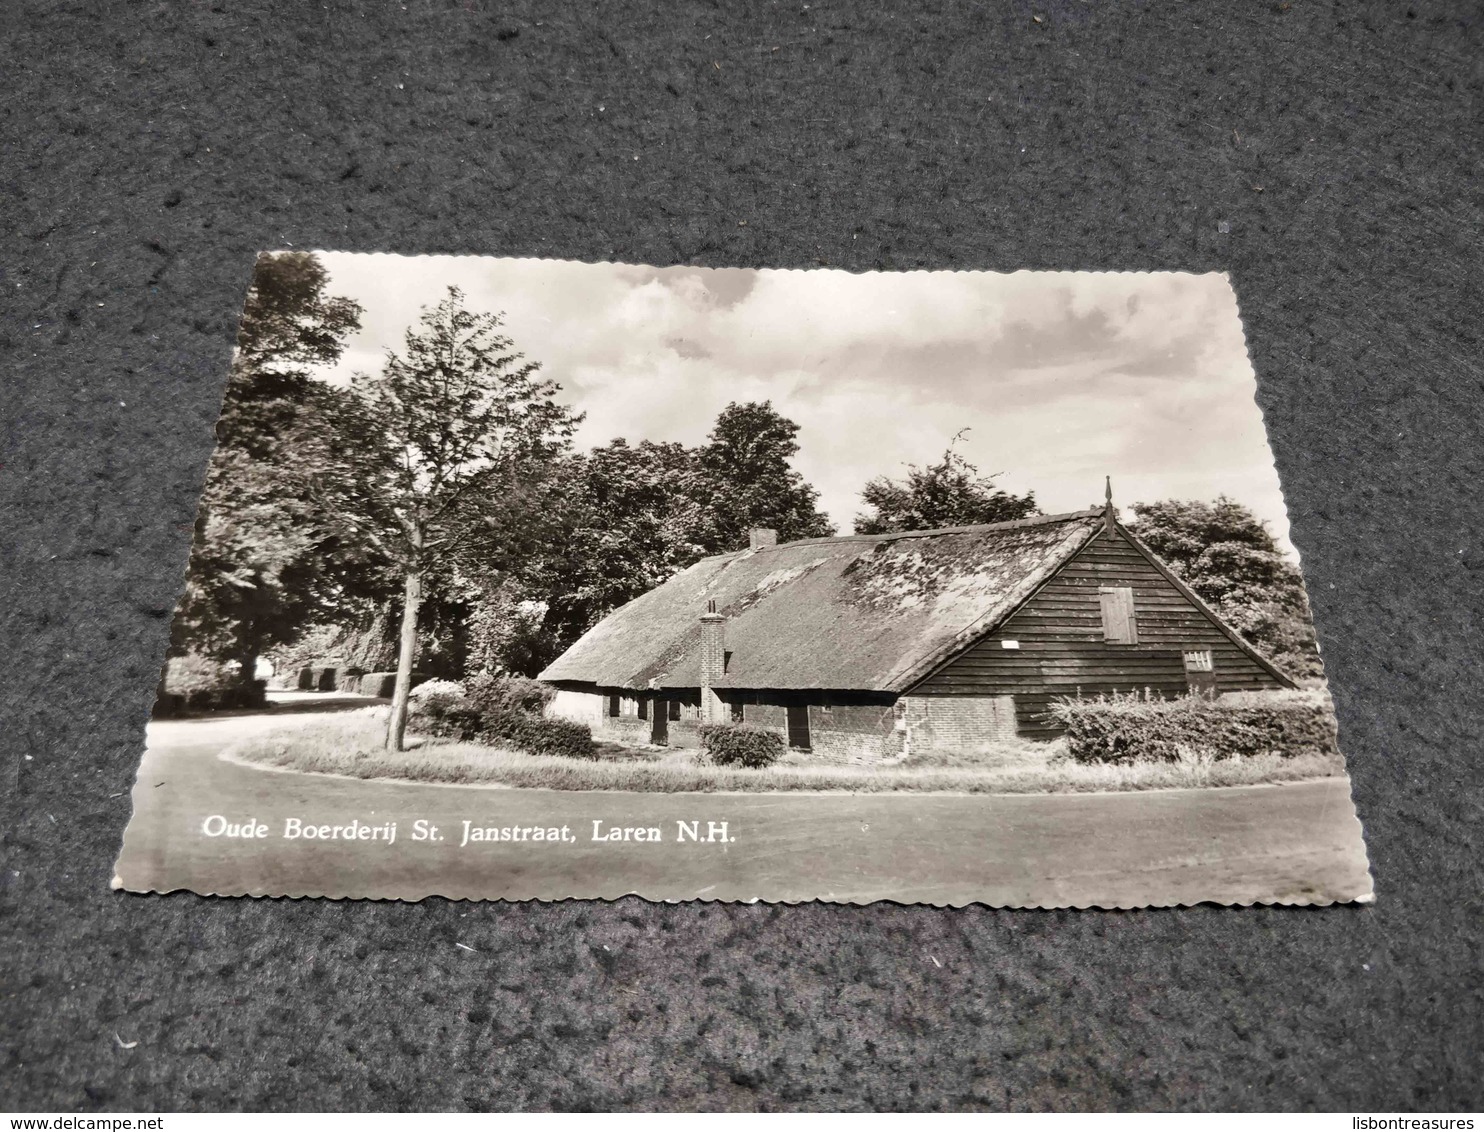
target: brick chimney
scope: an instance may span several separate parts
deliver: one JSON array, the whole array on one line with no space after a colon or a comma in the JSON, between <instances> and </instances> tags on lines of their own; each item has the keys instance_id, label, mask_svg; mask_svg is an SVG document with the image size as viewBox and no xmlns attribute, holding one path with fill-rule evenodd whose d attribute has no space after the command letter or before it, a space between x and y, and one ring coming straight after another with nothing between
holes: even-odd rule
<instances>
[{"instance_id":1,"label":"brick chimney","mask_svg":"<svg viewBox=\"0 0 1484 1132\"><path fill-rule=\"evenodd\" d=\"M713 689L713 684L725 676L725 617L717 613L715 600L708 600L706 613L700 618L700 691L701 695L700 718L701 723L720 723L726 721L726 708Z\"/></svg>"},{"instance_id":2,"label":"brick chimney","mask_svg":"<svg viewBox=\"0 0 1484 1132\"><path fill-rule=\"evenodd\" d=\"M749 549L775 546L777 542L777 530L768 528L754 528L749 531Z\"/></svg>"}]
</instances>

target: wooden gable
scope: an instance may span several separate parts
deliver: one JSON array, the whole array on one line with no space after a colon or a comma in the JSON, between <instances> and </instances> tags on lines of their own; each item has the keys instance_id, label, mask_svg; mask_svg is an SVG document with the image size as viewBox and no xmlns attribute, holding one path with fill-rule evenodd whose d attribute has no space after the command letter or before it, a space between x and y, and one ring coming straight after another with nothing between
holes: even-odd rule
<instances>
[{"instance_id":1,"label":"wooden gable","mask_svg":"<svg viewBox=\"0 0 1484 1132\"><path fill-rule=\"evenodd\" d=\"M1291 687L1291 682L1237 638L1119 528L1101 532L1000 625L945 662L911 689L910 695L1015 696L1019 731L1028 734L1055 734L1046 710L1056 697L1145 691L1162 696L1182 695L1195 686L1220 692ZM1191 682L1187 655L1209 657L1210 671Z\"/></svg>"}]
</instances>

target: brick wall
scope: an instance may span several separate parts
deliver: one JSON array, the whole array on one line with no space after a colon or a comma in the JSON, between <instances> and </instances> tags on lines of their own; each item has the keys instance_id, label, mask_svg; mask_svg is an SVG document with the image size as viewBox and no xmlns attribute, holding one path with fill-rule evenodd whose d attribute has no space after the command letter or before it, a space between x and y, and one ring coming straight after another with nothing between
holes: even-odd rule
<instances>
[{"instance_id":1,"label":"brick wall","mask_svg":"<svg viewBox=\"0 0 1484 1132\"><path fill-rule=\"evenodd\" d=\"M903 698L906 727L905 736L912 752L932 750L971 752L1000 741L1016 738L1017 729L1014 697L1009 695L987 696L946 696L912 695Z\"/></svg>"},{"instance_id":2,"label":"brick wall","mask_svg":"<svg viewBox=\"0 0 1484 1132\"><path fill-rule=\"evenodd\" d=\"M833 764L874 764L900 754L900 738L895 731L892 708L889 703L838 703L838 697L830 697L828 713L824 701L808 704L811 749L806 755L812 761ZM743 705L745 724L769 729L787 737L787 708L785 703L760 694Z\"/></svg>"},{"instance_id":3,"label":"brick wall","mask_svg":"<svg viewBox=\"0 0 1484 1132\"><path fill-rule=\"evenodd\" d=\"M604 717L593 729L593 736L598 739L606 739L627 744L649 744L651 736L651 722L631 715L622 715L617 717Z\"/></svg>"},{"instance_id":4,"label":"brick wall","mask_svg":"<svg viewBox=\"0 0 1484 1132\"><path fill-rule=\"evenodd\" d=\"M874 764L893 757L899 752L900 742L894 729L893 709L888 705L831 705L827 713L821 705L810 705L810 727L813 758L821 762L845 764Z\"/></svg>"}]
</instances>

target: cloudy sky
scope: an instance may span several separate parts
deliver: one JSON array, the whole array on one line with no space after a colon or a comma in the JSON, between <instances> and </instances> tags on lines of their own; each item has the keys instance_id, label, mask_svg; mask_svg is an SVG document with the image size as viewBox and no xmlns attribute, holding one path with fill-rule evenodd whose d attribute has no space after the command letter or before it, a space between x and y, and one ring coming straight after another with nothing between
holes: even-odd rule
<instances>
[{"instance_id":1,"label":"cloudy sky","mask_svg":"<svg viewBox=\"0 0 1484 1132\"><path fill-rule=\"evenodd\" d=\"M455 283L471 309L501 312L516 346L562 386L562 397L587 415L577 440L583 448L619 437L698 444L729 401L767 400L800 426L797 468L821 493L821 503L843 532L849 532L866 479L934 461L962 428L959 452L1012 491L1032 490L1047 513L1100 504L1104 474L1112 475L1116 503L1231 495L1253 509L1287 545L1287 519L1261 421L1234 294L1225 276L1176 274L785 271L650 267L468 257L408 257L322 253L334 294L351 296L364 306L363 327L328 378L375 370L421 313Z\"/></svg>"}]
</instances>

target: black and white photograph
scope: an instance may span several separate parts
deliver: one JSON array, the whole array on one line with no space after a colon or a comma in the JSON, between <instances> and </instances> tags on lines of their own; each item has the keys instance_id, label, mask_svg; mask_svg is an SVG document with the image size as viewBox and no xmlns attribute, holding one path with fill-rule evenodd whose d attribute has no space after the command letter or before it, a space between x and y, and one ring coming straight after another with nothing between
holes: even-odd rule
<instances>
[{"instance_id":1,"label":"black and white photograph","mask_svg":"<svg viewBox=\"0 0 1484 1132\"><path fill-rule=\"evenodd\" d=\"M349 254L288 249L260 255L252 276L114 887L139 892L386 898L702 900L1126 908L1204 903L1318 905L1369 901L1373 891L1310 610L1255 390L1236 293L1225 274L714 269L528 259Z\"/></svg>"}]
</instances>

